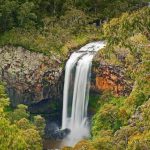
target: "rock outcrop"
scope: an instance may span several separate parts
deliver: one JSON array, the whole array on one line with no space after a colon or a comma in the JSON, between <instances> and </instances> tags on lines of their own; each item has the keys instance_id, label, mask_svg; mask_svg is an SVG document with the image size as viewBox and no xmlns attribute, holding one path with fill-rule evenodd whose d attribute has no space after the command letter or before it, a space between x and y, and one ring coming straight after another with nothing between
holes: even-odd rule
<instances>
[{"instance_id":1,"label":"rock outcrop","mask_svg":"<svg viewBox=\"0 0 150 150\"><path fill-rule=\"evenodd\" d=\"M124 70L120 67L119 66L105 65L99 62L95 65L93 65L92 74L91 90L96 92L109 91L113 92L115 96L124 96L129 95L132 89L132 82L128 79L125 76Z\"/></svg>"},{"instance_id":2,"label":"rock outcrop","mask_svg":"<svg viewBox=\"0 0 150 150\"><path fill-rule=\"evenodd\" d=\"M40 101L43 99L52 98L56 97L54 98L62 97L62 92L63 86L61 77L62 77L63 70L61 66L61 61L55 56L54 55L49 57L45 56L42 54L29 51L21 47L6 46L2 48L0 48L0 80L1 80L7 83L7 87L8 93L10 97L13 101L12 104L15 106L20 103L29 104Z\"/></svg>"}]
</instances>

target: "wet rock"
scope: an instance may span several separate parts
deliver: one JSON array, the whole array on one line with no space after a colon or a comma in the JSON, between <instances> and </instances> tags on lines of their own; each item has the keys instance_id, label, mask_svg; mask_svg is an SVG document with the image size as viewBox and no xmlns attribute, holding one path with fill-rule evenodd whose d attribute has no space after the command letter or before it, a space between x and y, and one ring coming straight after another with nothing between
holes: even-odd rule
<instances>
[{"instance_id":1,"label":"wet rock","mask_svg":"<svg viewBox=\"0 0 150 150\"><path fill-rule=\"evenodd\" d=\"M70 132L70 130L66 128L66 129L61 130L57 130L55 131L51 134L52 138L57 139L62 139L66 137Z\"/></svg>"},{"instance_id":2,"label":"wet rock","mask_svg":"<svg viewBox=\"0 0 150 150\"><path fill-rule=\"evenodd\" d=\"M63 129L63 130L59 128L58 123L54 122L48 121L46 125L45 132L45 138L48 139L56 139L54 140L58 139L62 139L66 137L70 132L70 130L66 128L67 129Z\"/></svg>"}]
</instances>

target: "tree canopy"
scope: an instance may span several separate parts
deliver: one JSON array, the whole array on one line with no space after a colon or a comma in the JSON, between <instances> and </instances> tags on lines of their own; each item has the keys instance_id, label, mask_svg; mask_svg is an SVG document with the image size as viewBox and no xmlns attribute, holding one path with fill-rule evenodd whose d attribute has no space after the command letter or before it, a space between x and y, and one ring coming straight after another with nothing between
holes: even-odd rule
<instances>
[{"instance_id":1,"label":"tree canopy","mask_svg":"<svg viewBox=\"0 0 150 150\"><path fill-rule=\"evenodd\" d=\"M44 129L45 125L43 125L44 121L40 121L42 117L38 116L36 117L35 123L30 121L29 118L29 114L26 109L27 109L27 106L20 104L17 109L13 110L7 109L10 107L9 104L9 100L5 91L4 85L0 84L0 150L7 150L9 149L14 150L19 149L17 150L25 149L38 150L42 150L42 140L40 134L41 132L43 135L43 127Z\"/></svg>"}]
</instances>

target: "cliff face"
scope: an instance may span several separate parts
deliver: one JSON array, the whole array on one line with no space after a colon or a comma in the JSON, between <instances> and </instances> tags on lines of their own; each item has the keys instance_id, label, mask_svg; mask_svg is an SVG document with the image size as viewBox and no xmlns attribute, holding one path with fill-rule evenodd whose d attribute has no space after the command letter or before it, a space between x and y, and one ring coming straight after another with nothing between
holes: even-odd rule
<instances>
[{"instance_id":1,"label":"cliff face","mask_svg":"<svg viewBox=\"0 0 150 150\"><path fill-rule=\"evenodd\" d=\"M53 55L49 57L42 54L29 51L21 47L4 46L6 47L0 48L0 80L1 80L7 83L7 87L8 93L12 101L12 105L15 106L20 103L23 103L29 105L33 103L37 103L44 99L58 100L62 100L64 75L64 69L62 66L63 62L57 56ZM124 73L124 69L117 66L107 65L103 63L98 59L94 59L92 70L91 91L99 93L107 90L112 91L116 96L123 95L128 95L132 89L132 85L129 80L125 77Z\"/></svg>"},{"instance_id":2,"label":"cliff face","mask_svg":"<svg viewBox=\"0 0 150 150\"><path fill-rule=\"evenodd\" d=\"M15 106L20 103L31 104L31 103L41 101L42 99L53 98L60 98L62 95L62 89L63 87L62 82L62 78L61 80L63 70L61 66L61 61L55 56L54 55L50 57L44 56L43 54L31 52L21 47L18 47L6 46L2 48L0 48L0 80L1 80L7 83L7 87L8 93L10 97L13 101L12 104Z\"/></svg>"},{"instance_id":3,"label":"cliff face","mask_svg":"<svg viewBox=\"0 0 150 150\"><path fill-rule=\"evenodd\" d=\"M93 65L92 73L92 77L91 90L96 92L109 91L113 92L114 95L119 96L128 96L132 89L132 84L130 80L125 77L125 74L123 68L119 67L120 66L115 66L103 64L99 61L100 62L96 62L96 65Z\"/></svg>"}]
</instances>

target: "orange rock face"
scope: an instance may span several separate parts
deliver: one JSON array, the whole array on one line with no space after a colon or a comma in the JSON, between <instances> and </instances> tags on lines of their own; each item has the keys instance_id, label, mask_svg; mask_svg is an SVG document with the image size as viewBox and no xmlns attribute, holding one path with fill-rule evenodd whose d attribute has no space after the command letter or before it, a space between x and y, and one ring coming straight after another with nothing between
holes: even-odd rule
<instances>
[{"instance_id":1,"label":"orange rock face","mask_svg":"<svg viewBox=\"0 0 150 150\"><path fill-rule=\"evenodd\" d=\"M101 77L96 77L96 87L100 90L113 90L112 84L109 82L110 81L106 79Z\"/></svg>"},{"instance_id":2,"label":"orange rock face","mask_svg":"<svg viewBox=\"0 0 150 150\"><path fill-rule=\"evenodd\" d=\"M117 68L110 66L112 67L108 66L104 66L94 69L95 73L95 79L91 86L92 89L98 91L109 91L113 92L116 96L123 95L127 95L130 91L131 90L127 88L130 87L127 83L125 78L122 72L120 71L122 70L116 69Z\"/></svg>"},{"instance_id":3,"label":"orange rock face","mask_svg":"<svg viewBox=\"0 0 150 150\"><path fill-rule=\"evenodd\" d=\"M112 91L115 93L113 94L119 95L122 90L124 90L124 85L121 85L116 83L111 80L101 77L96 77L96 87L98 90L105 91Z\"/></svg>"}]
</instances>

